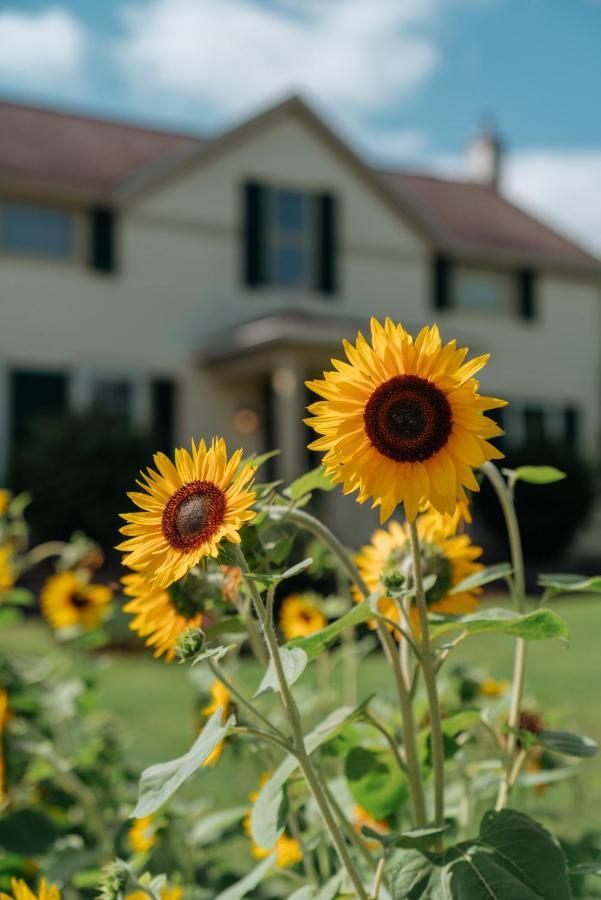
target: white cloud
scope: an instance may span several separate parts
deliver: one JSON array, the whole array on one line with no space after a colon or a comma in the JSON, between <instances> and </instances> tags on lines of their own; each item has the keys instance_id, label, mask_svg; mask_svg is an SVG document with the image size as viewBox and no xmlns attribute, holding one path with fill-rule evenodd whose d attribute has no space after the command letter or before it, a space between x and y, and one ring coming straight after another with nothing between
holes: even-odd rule
<instances>
[{"instance_id":1,"label":"white cloud","mask_svg":"<svg viewBox=\"0 0 601 900\"><path fill-rule=\"evenodd\" d=\"M503 182L506 194L528 209L597 253L601 253L601 194L597 187L601 184L601 150L594 150L533 148L508 154Z\"/></svg>"},{"instance_id":2,"label":"white cloud","mask_svg":"<svg viewBox=\"0 0 601 900\"><path fill-rule=\"evenodd\" d=\"M13 9L0 10L0 77L17 85L30 84L42 86L49 82L54 83L77 74L82 62L86 42L82 27L70 13L59 7L52 7L42 11L29 13Z\"/></svg>"},{"instance_id":3,"label":"white cloud","mask_svg":"<svg viewBox=\"0 0 601 900\"><path fill-rule=\"evenodd\" d=\"M400 103L438 68L439 52L432 32L442 0L302 0L279 0L269 5L253 0L152 0L144 4L130 4L124 10L124 34L116 48L119 61L135 88L146 95L161 92L179 103L197 102L218 121L248 112L291 92L299 92L343 114L373 116Z\"/></svg>"}]
</instances>

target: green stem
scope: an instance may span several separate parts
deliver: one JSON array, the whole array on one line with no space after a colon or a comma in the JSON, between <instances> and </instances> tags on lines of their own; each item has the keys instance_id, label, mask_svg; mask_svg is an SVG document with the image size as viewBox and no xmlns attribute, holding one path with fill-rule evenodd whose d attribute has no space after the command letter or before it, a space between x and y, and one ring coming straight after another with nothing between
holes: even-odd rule
<instances>
[{"instance_id":1,"label":"green stem","mask_svg":"<svg viewBox=\"0 0 601 900\"><path fill-rule=\"evenodd\" d=\"M377 631L387 659L392 669L398 696L403 724L403 737L407 762L408 776L415 825L419 827L426 824L426 818L421 769L417 747L415 723L408 685L404 680L394 640L385 627L378 622ZM335 535L320 521L303 510L295 509L285 509L275 506L264 507L270 517L276 520L286 518L312 534L318 539L335 555L344 571L365 598L369 596L369 591L348 551Z\"/></svg>"},{"instance_id":2,"label":"green stem","mask_svg":"<svg viewBox=\"0 0 601 900\"><path fill-rule=\"evenodd\" d=\"M286 740L286 736L251 704L222 672L217 663L209 659L208 665L216 679L220 681L243 707L282 740Z\"/></svg>"},{"instance_id":3,"label":"green stem","mask_svg":"<svg viewBox=\"0 0 601 900\"><path fill-rule=\"evenodd\" d=\"M511 490L496 467L490 462L485 462L481 468L489 479L497 495L504 515L510 547L513 572L513 597L516 608L522 614L525 609L525 571L520 531ZM527 657L527 642L519 637L516 642L512 686L508 719L508 726L513 730L508 734L506 771L500 785L496 803L496 810L502 810L508 801L512 786L513 759L516 749L516 731L519 725L520 710L524 686Z\"/></svg>"},{"instance_id":4,"label":"green stem","mask_svg":"<svg viewBox=\"0 0 601 900\"><path fill-rule=\"evenodd\" d=\"M371 900L378 900L383 878L385 861L385 857L382 855L375 873L371 894Z\"/></svg>"},{"instance_id":5,"label":"green stem","mask_svg":"<svg viewBox=\"0 0 601 900\"><path fill-rule=\"evenodd\" d=\"M439 702L430 639L427 604L423 583L422 561L417 527L415 521L409 524L409 531L413 565L413 571L416 600L420 623L421 651L421 664L429 705L434 783L434 825L444 826L444 749Z\"/></svg>"},{"instance_id":6,"label":"green stem","mask_svg":"<svg viewBox=\"0 0 601 900\"><path fill-rule=\"evenodd\" d=\"M293 736L295 754L308 786L314 797L342 864L345 868L360 900L367 900L367 894L331 810L322 787L306 750L300 714L286 678L274 629L269 627L268 613L260 593L253 580L247 577L249 572L246 560L240 548L235 545L238 562L244 574L258 618L261 624L271 660L278 680L280 698L288 717Z\"/></svg>"}]
</instances>

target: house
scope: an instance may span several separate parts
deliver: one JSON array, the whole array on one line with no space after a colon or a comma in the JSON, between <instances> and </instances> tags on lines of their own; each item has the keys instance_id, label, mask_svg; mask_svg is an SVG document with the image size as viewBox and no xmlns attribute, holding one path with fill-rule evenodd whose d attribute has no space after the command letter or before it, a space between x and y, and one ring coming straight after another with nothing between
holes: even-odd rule
<instances>
[{"instance_id":1,"label":"house","mask_svg":"<svg viewBox=\"0 0 601 900\"><path fill-rule=\"evenodd\" d=\"M156 435L156 445L167 448L201 435L223 434L230 444L258 452L278 445L285 452L276 464L280 477L291 478L311 465L303 417L307 399L304 379L315 375L371 315L394 317L413 330L436 319L446 338L456 337L475 353L492 352L492 360L482 376L482 390L511 400L504 422L510 441L534 434L567 438L590 456L598 452L601 410L601 264L597 259L505 199L498 191L499 147L493 136L482 136L473 148L475 178L465 182L373 168L357 157L301 99L293 98L211 140L5 102L0 103L0 474L32 418L41 411L94 410L117 412Z\"/></svg>"}]
</instances>

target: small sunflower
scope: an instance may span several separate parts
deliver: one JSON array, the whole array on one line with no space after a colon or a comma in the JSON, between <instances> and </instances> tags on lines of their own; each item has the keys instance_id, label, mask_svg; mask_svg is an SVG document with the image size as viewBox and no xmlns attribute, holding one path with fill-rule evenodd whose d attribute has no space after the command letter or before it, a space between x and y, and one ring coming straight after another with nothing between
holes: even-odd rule
<instances>
[{"instance_id":1,"label":"small sunflower","mask_svg":"<svg viewBox=\"0 0 601 900\"><path fill-rule=\"evenodd\" d=\"M180 886L171 886L165 883L158 893L161 900L180 900L183 896L183 888ZM149 895L144 891L139 890L131 892L125 895L125 900L148 900Z\"/></svg>"},{"instance_id":2,"label":"small sunflower","mask_svg":"<svg viewBox=\"0 0 601 900\"><path fill-rule=\"evenodd\" d=\"M228 688L221 682L217 678L212 682L210 691L211 697L211 703L201 710L204 716L209 717L221 708L222 712L222 720L224 724L228 718L231 701L231 694ZM203 763L202 766L210 766L216 764L224 748L225 740L221 740L215 748L209 755Z\"/></svg>"},{"instance_id":3,"label":"small sunflower","mask_svg":"<svg viewBox=\"0 0 601 900\"><path fill-rule=\"evenodd\" d=\"M482 553L482 548L474 545L467 535L446 535L446 524L441 516L434 517L426 514L417 520L424 576L435 575L437 579L425 595L429 611L457 615L471 612L476 608L479 589L450 593L451 589L470 575L485 568L478 560ZM408 527L392 520L387 529L379 529L373 534L371 543L363 548L356 558L357 568L371 593L382 587L384 578L399 573L411 582L412 576L412 558ZM395 622L399 622L400 616L397 604L391 597L383 596L379 602L379 609L382 615ZM414 631L419 631L417 610L413 605L409 614ZM362 599L359 595L355 595L356 600Z\"/></svg>"},{"instance_id":4,"label":"small sunflower","mask_svg":"<svg viewBox=\"0 0 601 900\"><path fill-rule=\"evenodd\" d=\"M326 619L323 613L312 600L301 594L292 594L285 598L281 606L279 622L280 628L287 641L297 637L307 637L323 629L326 624Z\"/></svg>"},{"instance_id":5,"label":"small sunflower","mask_svg":"<svg viewBox=\"0 0 601 900\"><path fill-rule=\"evenodd\" d=\"M44 584L40 596L40 604L43 615L52 627L56 629L79 625L87 629L92 629L98 626L108 613L113 593L109 587L101 584L90 584L83 581L72 572L66 571L49 577Z\"/></svg>"},{"instance_id":6,"label":"small sunflower","mask_svg":"<svg viewBox=\"0 0 601 900\"><path fill-rule=\"evenodd\" d=\"M171 662L175 656L177 639L190 628L201 628L213 620L204 612L198 581L193 576L189 576L164 589L151 585L141 573L134 572L122 577L123 593L132 599L124 605L123 610L135 616L128 627L144 638L147 646L154 648L154 656L159 657L164 654L167 662Z\"/></svg>"},{"instance_id":7,"label":"small sunflower","mask_svg":"<svg viewBox=\"0 0 601 900\"><path fill-rule=\"evenodd\" d=\"M295 865L303 859L303 853L300 843L294 838L284 833L277 838L275 846L270 848L264 848L258 845L252 838L251 819L251 811L250 809L243 821L244 832L251 842L251 852L254 858L263 859L269 856L275 851L276 855L275 864L282 869ZM270 776L268 771L259 778L259 787L263 786ZM249 797L252 804L256 802L260 791L253 791Z\"/></svg>"},{"instance_id":8,"label":"small sunflower","mask_svg":"<svg viewBox=\"0 0 601 900\"><path fill-rule=\"evenodd\" d=\"M484 696L493 698L502 696L507 693L507 692L511 686L510 682L506 680L497 680L491 677L489 677L482 680L479 684L478 689L480 694Z\"/></svg>"},{"instance_id":9,"label":"small sunflower","mask_svg":"<svg viewBox=\"0 0 601 900\"><path fill-rule=\"evenodd\" d=\"M150 815L135 820L129 829L127 837L129 845L134 852L139 853L143 853L148 851L157 844L157 840L156 829L154 823L154 817Z\"/></svg>"},{"instance_id":10,"label":"small sunflower","mask_svg":"<svg viewBox=\"0 0 601 900\"><path fill-rule=\"evenodd\" d=\"M15 579L15 574L13 560L13 553L9 544L0 545L0 599L3 592L9 591L14 587Z\"/></svg>"},{"instance_id":11,"label":"small sunflower","mask_svg":"<svg viewBox=\"0 0 601 900\"><path fill-rule=\"evenodd\" d=\"M484 412L506 404L503 400L479 396L475 375L486 363L489 356L480 356L465 364L467 348L457 349L455 340L443 347L437 325L423 328L415 340L402 327L387 319L384 326L371 318L371 346L359 332L355 345L343 342L348 362L333 360L335 370L324 372L324 379L307 382L307 386L323 399L308 407L314 418L305 420L320 436L309 448L325 452L323 463L327 474L349 494L357 490L360 503L372 498L374 507L379 505L381 523L388 519L398 504L404 502L406 518L413 522L423 501L429 501L439 512L453 514L457 500L465 500L465 489L479 490L472 469L502 455L487 439L504 433Z\"/></svg>"},{"instance_id":12,"label":"small sunflower","mask_svg":"<svg viewBox=\"0 0 601 900\"><path fill-rule=\"evenodd\" d=\"M0 900L61 900L60 892L56 884L48 885L46 879L42 878L40 882L36 894L31 890L25 881L21 879L13 878L11 884L12 896L5 893L0 892Z\"/></svg>"},{"instance_id":13,"label":"small sunflower","mask_svg":"<svg viewBox=\"0 0 601 900\"><path fill-rule=\"evenodd\" d=\"M149 468L142 476L144 482L138 482L144 493L129 493L129 498L143 511L122 514L127 523L120 531L128 538L117 547L124 552L124 564L145 574L147 580L158 587L166 587L181 578L203 559L217 556L222 540L239 543L241 526L256 515L251 508L256 495L247 489L253 478L255 469L250 463L241 467L242 450L236 451L228 461L224 439L214 439L209 448L202 440L197 448L192 441L192 454L182 448L175 450L175 464L162 452L153 456L157 471Z\"/></svg>"}]
</instances>

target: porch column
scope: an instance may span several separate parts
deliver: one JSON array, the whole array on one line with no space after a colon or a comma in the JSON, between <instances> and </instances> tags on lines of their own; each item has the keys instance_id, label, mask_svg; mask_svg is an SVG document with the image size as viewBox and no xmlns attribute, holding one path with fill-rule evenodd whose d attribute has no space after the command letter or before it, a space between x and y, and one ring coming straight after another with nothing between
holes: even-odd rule
<instances>
[{"instance_id":1,"label":"porch column","mask_svg":"<svg viewBox=\"0 0 601 900\"><path fill-rule=\"evenodd\" d=\"M272 370L271 379L274 402L274 426L276 445L281 451L275 462L277 476L288 482L299 476L306 470L305 431L302 421L307 414L305 404L305 369L299 356L289 353L277 357Z\"/></svg>"}]
</instances>

